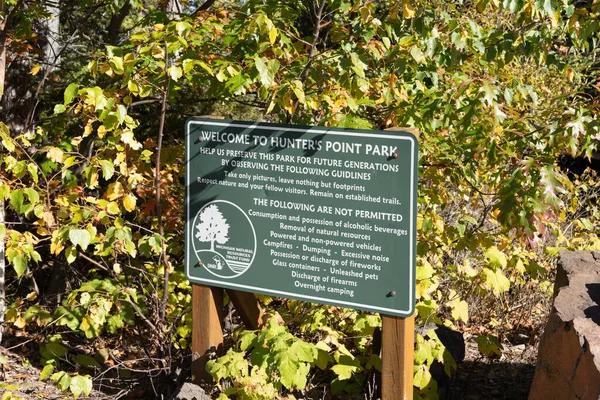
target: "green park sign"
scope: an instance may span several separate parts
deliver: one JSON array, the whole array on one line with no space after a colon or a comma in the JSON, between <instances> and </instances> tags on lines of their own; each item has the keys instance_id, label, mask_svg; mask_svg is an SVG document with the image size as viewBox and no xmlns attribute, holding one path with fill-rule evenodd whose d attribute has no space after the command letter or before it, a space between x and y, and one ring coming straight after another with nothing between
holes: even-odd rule
<instances>
[{"instance_id":1,"label":"green park sign","mask_svg":"<svg viewBox=\"0 0 600 400\"><path fill-rule=\"evenodd\" d=\"M406 317L414 313L415 283L418 143L414 136L406 131L376 131L279 125L193 118L186 122L186 275L194 283L340 306Z\"/></svg>"}]
</instances>

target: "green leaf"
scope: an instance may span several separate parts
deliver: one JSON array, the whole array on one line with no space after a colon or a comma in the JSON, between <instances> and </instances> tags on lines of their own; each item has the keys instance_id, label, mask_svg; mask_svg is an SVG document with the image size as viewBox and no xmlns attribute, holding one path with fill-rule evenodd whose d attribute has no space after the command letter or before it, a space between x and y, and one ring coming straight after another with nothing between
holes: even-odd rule
<instances>
[{"instance_id":1,"label":"green leaf","mask_svg":"<svg viewBox=\"0 0 600 400\"><path fill-rule=\"evenodd\" d=\"M10 136L10 132L7 126L2 122L0 122L0 136L2 139L2 144L9 152L13 152L15 150L15 146Z\"/></svg>"},{"instance_id":2,"label":"green leaf","mask_svg":"<svg viewBox=\"0 0 600 400\"><path fill-rule=\"evenodd\" d=\"M543 8L549 16L553 16L556 12L558 8L558 2L555 0L543 0Z\"/></svg>"},{"instance_id":3,"label":"green leaf","mask_svg":"<svg viewBox=\"0 0 600 400\"><path fill-rule=\"evenodd\" d=\"M20 212L24 202L24 194L22 190L20 189L16 189L18 190L13 190L10 195L10 199L9 204L12 209L17 212Z\"/></svg>"},{"instance_id":4,"label":"green leaf","mask_svg":"<svg viewBox=\"0 0 600 400\"><path fill-rule=\"evenodd\" d=\"M117 107L117 115L119 123L120 124L122 124L124 122L127 115L127 109L123 104L119 104Z\"/></svg>"},{"instance_id":5,"label":"green leaf","mask_svg":"<svg viewBox=\"0 0 600 400\"><path fill-rule=\"evenodd\" d=\"M496 247L494 246L487 249L484 253L484 255L490 267L494 269L501 268L506 268L508 261L506 255Z\"/></svg>"},{"instance_id":6,"label":"green leaf","mask_svg":"<svg viewBox=\"0 0 600 400\"><path fill-rule=\"evenodd\" d=\"M338 363L330 368L337 376L339 380L344 380L351 378L353 374L362 371L362 368L359 360L350 355L340 354L338 358Z\"/></svg>"},{"instance_id":7,"label":"green leaf","mask_svg":"<svg viewBox=\"0 0 600 400\"><path fill-rule=\"evenodd\" d=\"M12 263L15 271L16 271L18 277L20 277L26 272L27 268L27 261L25 257L21 255L17 255L12 259Z\"/></svg>"},{"instance_id":8,"label":"green leaf","mask_svg":"<svg viewBox=\"0 0 600 400\"><path fill-rule=\"evenodd\" d=\"M67 350L62 344L54 342L50 342L42 346L40 350L40 354L47 360L50 360L62 358L67 354Z\"/></svg>"},{"instance_id":9,"label":"green leaf","mask_svg":"<svg viewBox=\"0 0 600 400\"><path fill-rule=\"evenodd\" d=\"M422 365L420 366L415 366L414 377L413 385L422 390L423 389L428 386L432 378L431 374L427 366Z\"/></svg>"},{"instance_id":10,"label":"green leaf","mask_svg":"<svg viewBox=\"0 0 600 400\"><path fill-rule=\"evenodd\" d=\"M117 75L122 75L124 72L124 66L122 57L115 57L117 56L110 58L109 63L109 64L113 70Z\"/></svg>"},{"instance_id":11,"label":"green leaf","mask_svg":"<svg viewBox=\"0 0 600 400\"><path fill-rule=\"evenodd\" d=\"M249 85L249 81L245 78L243 74L240 73L233 77L228 80L225 85L232 94L241 94L245 92L245 88Z\"/></svg>"},{"instance_id":12,"label":"green leaf","mask_svg":"<svg viewBox=\"0 0 600 400\"><path fill-rule=\"evenodd\" d=\"M268 62L266 58L258 56L254 58L255 62L255 66L259 74L261 83L265 86L270 86L273 84L275 75L279 68L279 62L276 60L269 60Z\"/></svg>"},{"instance_id":13,"label":"green leaf","mask_svg":"<svg viewBox=\"0 0 600 400\"><path fill-rule=\"evenodd\" d=\"M497 94L498 90L490 80L484 78L483 83L483 84L480 90L484 93L484 100L488 105L492 105L496 97L496 92Z\"/></svg>"},{"instance_id":14,"label":"green leaf","mask_svg":"<svg viewBox=\"0 0 600 400\"><path fill-rule=\"evenodd\" d=\"M69 264L73 263L76 259L78 254L77 251L76 247L72 247L70 246L65 250L65 254L67 261Z\"/></svg>"},{"instance_id":15,"label":"green leaf","mask_svg":"<svg viewBox=\"0 0 600 400\"><path fill-rule=\"evenodd\" d=\"M63 371L59 371L59 372L52 375L50 379L57 381L57 386L62 392L66 392L69 388L71 382L71 378L67 373Z\"/></svg>"},{"instance_id":16,"label":"green leaf","mask_svg":"<svg viewBox=\"0 0 600 400\"><path fill-rule=\"evenodd\" d=\"M78 244L82 250L85 251L89 245L91 240L90 234L87 230L83 229L71 229L69 233L69 238L75 248Z\"/></svg>"},{"instance_id":17,"label":"green leaf","mask_svg":"<svg viewBox=\"0 0 600 400\"><path fill-rule=\"evenodd\" d=\"M57 308L54 312L54 316L57 320L57 325L61 326L64 325L68 326L72 330L76 330L80 324L80 319L74 312L62 306Z\"/></svg>"},{"instance_id":18,"label":"green leaf","mask_svg":"<svg viewBox=\"0 0 600 400\"><path fill-rule=\"evenodd\" d=\"M424 364L430 365L433 359L432 351L430 343L427 341L425 341L422 335L416 334L416 348L414 354L414 361L415 365L426 365Z\"/></svg>"},{"instance_id":19,"label":"green leaf","mask_svg":"<svg viewBox=\"0 0 600 400\"><path fill-rule=\"evenodd\" d=\"M54 114L57 115L65 112L66 110L66 106L63 104L56 104L54 108Z\"/></svg>"},{"instance_id":20,"label":"green leaf","mask_svg":"<svg viewBox=\"0 0 600 400\"><path fill-rule=\"evenodd\" d=\"M521 0L504 0L503 7L509 9L512 13L516 13L522 9L523 5L523 1Z\"/></svg>"},{"instance_id":21,"label":"green leaf","mask_svg":"<svg viewBox=\"0 0 600 400\"><path fill-rule=\"evenodd\" d=\"M188 22L182 21L178 21L176 24L176 30L181 37L185 32L191 30L191 26Z\"/></svg>"},{"instance_id":22,"label":"green leaf","mask_svg":"<svg viewBox=\"0 0 600 400\"><path fill-rule=\"evenodd\" d=\"M64 96L64 104L65 106L71 103L76 96L78 91L79 85L76 83L72 83L68 85L69 86L65 89Z\"/></svg>"},{"instance_id":23,"label":"green leaf","mask_svg":"<svg viewBox=\"0 0 600 400\"><path fill-rule=\"evenodd\" d=\"M31 204L35 204L38 203L39 199L39 195L37 191L35 189L31 188L27 188L23 190L24 194L27 196Z\"/></svg>"},{"instance_id":24,"label":"green leaf","mask_svg":"<svg viewBox=\"0 0 600 400\"><path fill-rule=\"evenodd\" d=\"M75 375L71 380L69 387L71 391L75 398L78 398L83 392L87 396L89 396L92 390L92 381L89 376L85 376Z\"/></svg>"},{"instance_id":25,"label":"green leaf","mask_svg":"<svg viewBox=\"0 0 600 400\"><path fill-rule=\"evenodd\" d=\"M37 165L33 163L29 163L27 166L27 169L30 175L36 184L38 184L38 169Z\"/></svg>"},{"instance_id":26,"label":"green leaf","mask_svg":"<svg viewBox=\"0 0 600 400\"><path fill-rule=\"evenodd\" d=\"M300 386L296 378L297 372L300 367L300 363L293 359L287 351L282 353L278 354L277 361L278 361L277 366L281 380L281 382L286 388L291 389L297 387L302 390L305 387Z\"/></svg>"},{"instance_id":27,"label":"green leaf","mask_svg":"<svg viewBox=\"0 0 600 400\"><path fill-rule=\"evenodd\" d=\"M115 171L113 162L106 160L100 160L99 163L101 167L104 180L108 180L114 175L114 171Z\"/></svg>"},{"instance_id":28,"label":"green leaf","mask_svg":"<svg viewBox=\"0 0 600 400\"><path fill-rule=\"evenodd\" d=\"M423 259L422 263L421 264L423 265L417 265L416 274L416 280L419 281L429 279L434 276L435 272L435 271L431 264L427 261Z\"/></svg>"},{"instance_id":29,"label":"green leaf","mask_svg":"<svg viewBox=\"0 0 600 400\"><path fill-rule=\"evenodd\" d=\"M365 367L368 370L374 368L381 373L382 369L382 360L380 356L372 353Z\"/></svg>"},{"instance_id":30,"label":"green leaf","mask_svg":"<svg viewBox=\"0 0 600 400\"><path fill-rule=\"evenodd\" d=\"M488 268L484 268L482 271L484 278L483 287L493 292L497 296L509 290L510 288L510 282L503 274L502 270L498 269L494 271Z\"/></svg>"},{"instance_id":31,"label":"green leaf","mask_svg":"<svg viewBox=\"0 0 600 400\"><path fill-rule=\"evenodd\" d=\"M312 343L308 343L301 340L297 340L289 347L289 352L295 356L296 360L310 363L314 362L318 355L317 349Z\"/></svg>"},{"instance_id":32,"label":"green leaf","mask_svg":"<svg viewBox=\"0 0 600 400\"><path fill-rule=\"evenodd\" d=\"M251 346L253 346L257 337L254 331L244 331L241 335L240 340L239 338L240 346L240 350L245 351L249 350Z\"/></svg>"},{"instance_id":33,"label":"green leaf","mask_svg":"<svg viewBox=\"0 0 600 400\"><path fill-rule=\"evenodd\" d=\"M352 52L350 55L351 57L351 61L353 65L351 68L357 75L363 78L365 77L365 71L368 67L369 66L362 61L357 53Z\"/></svg>"},{"instance_id":34,"label":"green leaf","mask_svg":"<svg viewBox=\"0 0 600 400\"><path fill-rule=\"evenodd\" d=\"M109 57L115 57L115 56L119 57L123 57L123 49L117 46L113 46L109 45L107 47L106 45L107 55Z\"/></svg>"},{"instance_id":35,"label":"green leaf","mask_svg":"<svg viewBox=\"0 0 600 400\"><path fill-rule=\"evenodd\" d=\"M117 333L118 330L122 329L125 325L123 320L121 316L119 315L113 315L108 318L107 319L106 324L107 322L107 330L111 333Z\"/></svg>"},{"instance_id":36,"label":"green leaf","mask_svg":"<svg viewBox=\"0 0 600 400\"><path fill-rule=\"evenodd\" d=\"M85 367L88 367L99 368L100 366L99 362L94 358L90 356L84 354L80 354L74 357L74 358L77 363Z\"/></svg>"},{"instance_id":37,"label":"green leaf","mask_svg":"<svg viewBox=\"0 0 600 400\"><path fill-rule=\"evenodd\" d=\"M503 347L497 338L493 336L489 335L481 335L477 337L476 336L475 340L481 353L485 355L494 355L501 356Z\"/></svg>"},{"instance_id":38,"label":"green leaf","mask_svg":"<svg viewBox=\"0 0 600 400\"><path fill-rule=\"evenodd\" d=\"M45 380L52 375L53 372L55 367L51 364L45 365L40 375L39 380L41 381Z\"/></svg>"}]
</instances>

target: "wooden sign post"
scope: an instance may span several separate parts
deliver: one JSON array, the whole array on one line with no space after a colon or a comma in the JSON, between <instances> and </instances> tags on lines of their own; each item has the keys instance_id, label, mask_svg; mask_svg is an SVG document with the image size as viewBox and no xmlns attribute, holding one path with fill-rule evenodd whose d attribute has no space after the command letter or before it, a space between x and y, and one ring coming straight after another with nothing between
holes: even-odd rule
<instances>
[{"instance_id":1,"label":"wooden sign post","mask_svg":"<svg viewBox=\"0 0 600 400\"><path fill-rule=\"evenodd\" d=\"M192 118L186 124L186 275L193 284L193 382L209 382L205 367L210 356L222 347L223 293L225 289L248 329L257 329L262 322L262 313L253 293L283 297L380 313L383 321L381 394L384 400L412 398L414 301L415 294L417 171L418 145L414 133L405 129L398 132L383 132L316 127L305 127Z\"/></svg>"},{"instance_id":2,"label":"wooden sign post","mask_svg":"<svg viewBox=\"0 0 600 400\"><path fill-rule=\"evenodd\" d=\"M381 392L382 400L413 400L413 381L414 347L414 314L406 318L402 317L392 316L382 314L382 350L381 354L382 362L381 385ZM418 140L419 132L415 129L408 129ZM407 129L391 128L387 131L405 130Z\"/></svg>"}]
</instances>

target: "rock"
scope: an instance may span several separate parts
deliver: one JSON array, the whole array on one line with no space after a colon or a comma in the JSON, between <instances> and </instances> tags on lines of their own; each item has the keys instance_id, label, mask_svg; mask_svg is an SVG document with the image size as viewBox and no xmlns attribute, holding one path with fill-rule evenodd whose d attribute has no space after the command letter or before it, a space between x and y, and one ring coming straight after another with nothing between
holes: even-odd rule
<instances>
[{"instance_id":1,"label":"rock","mask_svg":"<svg viewBox=\"0 0 600 400\"><path fill-rule=\"evenodd\" d=\"M425 325L416 327L415 332L427 338L427 332L433 329L438 337L453 357L457 364L463 361L465 357L465 341L462 333L441 325L437 325L433 323L430 323Z\"/></svg>"},{"instance_id":2,"label":"rock","mask_svg":"<svg viewBox=\"0 0 600 400\"><path fill-rule=\"evenodd\" d=\"M428 339L427 332L433 329L440 340L452 356L457 364L457 365L463 361L465 357L465 342L463 334L447 327L431 323L425 325L416 327L415 332ZM429 370L432 376L436 381L438 385L438 393L440 398L444 398L451 380L445 372L443 364L436 361L434 361Z\"/></svg>"},{"instance_id":3,"label":"rock","mask_svg":"<svg viewBox=\"0 0 600 400\"><path fill-rule=\"evenodd\" d=\"M169 400L211 400L211 398L200 386L193 384L189 382L186 382L171 396Z\"/></svg>"},{"instance_id":4,"label":"rock","mask_svg":"<svg viewBox=\"0 0 600 400\"><path fill-rule=\"evenodd\" d=\"M540 343L537 366L528 400L570 400L598 400L600 396L600 305L600 252L561 252L558 265L553 308Z\"/></svg>"}]
</instances>

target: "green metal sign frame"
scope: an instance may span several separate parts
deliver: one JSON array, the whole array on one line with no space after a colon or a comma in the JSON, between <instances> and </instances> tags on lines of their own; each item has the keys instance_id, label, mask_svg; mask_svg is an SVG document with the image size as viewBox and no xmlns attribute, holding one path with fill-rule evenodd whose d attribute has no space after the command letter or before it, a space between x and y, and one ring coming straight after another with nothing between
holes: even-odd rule
<instances>
[{"instance_id":1,"label":"green metal sign frame","mask_svg":"<svg viewBox=\"0 0 600 400\"><path fill-rule=\"evenodd\" d=\"M413 315L415 304L416 220L417 206L418 142L414 135L406 131L378 131L277 125L273 124L193 118L186 122L186 243L185 268L187 277L194 283L339 306L405 317Z\"/></svg>"}]
</instances>

